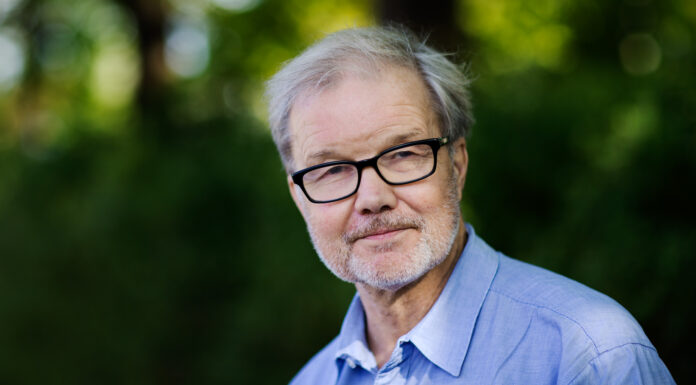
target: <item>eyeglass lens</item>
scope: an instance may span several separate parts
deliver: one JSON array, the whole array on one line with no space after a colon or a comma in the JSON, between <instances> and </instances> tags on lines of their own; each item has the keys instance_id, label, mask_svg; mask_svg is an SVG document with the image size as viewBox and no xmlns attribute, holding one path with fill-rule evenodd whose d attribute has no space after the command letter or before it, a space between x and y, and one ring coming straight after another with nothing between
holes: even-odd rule
<instances>
[{"instance_id":1,"label":"eyeglass lens","mask_svg":"<svg viewBox=\"0 0 696 385\"><path fill-rule=\"evenodd\" d=\"M415 145L399 148L382 154L377 160L377 166L379 173L386 182L394 184L402 184L417 180L429 174L434 166L434 155L430 144L413 144ZM304 174L303 183L307 194L313 199L319 201L326 201L338 199L352 194L357 188L359 181L358 168L352 164L334 164L319 168Z\"/></svg>"}]
</instances>

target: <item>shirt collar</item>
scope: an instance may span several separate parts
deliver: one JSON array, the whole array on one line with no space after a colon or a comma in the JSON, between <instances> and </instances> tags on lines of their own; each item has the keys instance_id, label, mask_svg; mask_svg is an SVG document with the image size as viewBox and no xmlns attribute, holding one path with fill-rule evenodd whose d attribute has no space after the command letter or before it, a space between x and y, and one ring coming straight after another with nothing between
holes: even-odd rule
<instances>
[{"instance_id":1,"label":"shirt collar","mask_svg":"<svg viewBox=\"0 0 696 385\"><path fill-rule=\"evenodd\" d=\"M350 305L347 313L344 319L338 339L338 349L335 355L335 359L344 359L352 367L359 365L369 371L377 371L377 366L376 361L366 342L365 325L365 317L363 308L358 293L356 293Z\"/></svg>"},{"instance_id":2,"label":"shirt collar","mask_svg":"<svg viewBox=\"0 0 696 385\"><path fill-rule=\"evenodd\" d=\"M477 318L498 268L499 258L498 253L476 235L472 226L467 223L468 241L444 289L429 312L414 328L400 339L410 341L433 363L454 376L458 376L468 349Z\"/></svg>"},{"instance_id":3,"label":"shirt collar","mask_svg":"<svg viewBox=\"0 0 696 385\"><path fill-rule=\"evenodd\" d=\"M442 292L429 312L413 329L403 336L398 341L411 341L427 359L454 376L458 376L465 358L478 315L498 268L499 260L498 254L476 235L472 225L466 224L468 240L456 265ZM377 367L374 355L370 352L365 337L365 314L357 293L353 299L343 323L338 339L338 349L334 358L346 360L350 366L359 365L369 371L376 371Z\"/></svg>"}]
</instances>

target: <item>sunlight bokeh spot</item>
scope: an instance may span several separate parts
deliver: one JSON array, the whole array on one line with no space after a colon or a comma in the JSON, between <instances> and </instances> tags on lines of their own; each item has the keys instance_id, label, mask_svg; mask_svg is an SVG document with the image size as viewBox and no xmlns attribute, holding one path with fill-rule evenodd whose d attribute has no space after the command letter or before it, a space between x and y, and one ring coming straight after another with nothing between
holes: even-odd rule
<instances>
[{"instance_id":1,"label":"sunlight bokeh spot","mask_svg":"<svg viewBox=\"0 0 696 385\"><path fill-rule=\"evenodd\" d=\"M96 53L93 65L90 81L90 87L93 97L98 105L106 108L113 109L125 107L132 100L134 92L138 82L138 65L137 56L132 47L125 45L117 44L105 45Z\"/></svg>"},{"instance_id":2,"label":"sunlight bokeh spot","mask_svg":"<svg viewBox=\"0 0 696 385\"><path fill-rule=\"evenodd\" d=\"M619 51L621 62L625 71L630 74L635 75L644 75L649 74L657 70L660 65L662 57L661 47L651 34L643 33L637 33L626 36L619 44Z\"/></svg>"},{"instance_id":3,"label":"sunlight bokeh spot","mask_svg":"<svg viewBox=\"0 0 696 385\"><path fill-rule=\"evenodd\" d=\"M306 4L303 8L299 9L293 14L293 18L297 20L301 33L308 43L322 37L327 34L346 28L355 27L364 27L375 23L370 15L368 6L361 1L347 2L349 1L324 2L320 1Z\"/></svg>"},{"instance_id":4,"label":"sunlight bokeh spot","mask_svg":"<svg viewBox=\"0 0 696 385\"><path fill-rule=\"evenodd\" d=\"M561 24L549 24L536 29L530 38L535 48L534 53L529 59L534 60L540 66L550 69L556 68L562 66L562 54L565 45L572 35L570 28Z\"/></svg>"},{"instance_id":5,"label":"sunlight bokeh spot","mask_svg":"<svg viewBox=\"0 0 696 385\"><path fill-rule=\"evenodd\" d=\"M3 63L0 66L0 91L8 90L17 84L24 70L25 58L22 45L18 39L18 35L9 30L0 30L0 63Z\"/></svg>"},{"instance_id":6,"label":"sunlight bokeh spot","mask_svg":"<svg viewBox=\"0 0 696 385\"><path fill-rule=\"evenodd\" d=\"M209 40L207 34L202 28L186 23L180 23L173 28L166 38L165 51L165 55L166 63L170 70L181 77L187 78L194 77L200 74L207 68L209 60Z\"/></svg>"},{"instance_id":7,"label":"sunlight bokeh spot","mask_svg":"<svg viewBox=\"0 0 696 385\"><path fill-rule=\"evenodd\" d=\"M0 0L0 22L2 22L19 4L22 0Z\"/></svg>"},{"instance_id":8,"label":"sunlight bokeh spot","mask_svg":"<svg viewBox=\"0 0 696 385\"><path fill-rule=\"evenodd\" d=\"M562 69L565 49L572 36L572 30L561 22L563 4L553 1L541 1L532 7L526 2L519 0L504 1L500 0L473 0L465 3L458 17L460 25L475 38L487 42L484 46L486 63L491 70L497 73L521 71L533 66L538 66L548 69Z\"/></svg>"},{"instance_id":9,"label":"sunlight bokeh spot","mask_svg":"<svg viewBox=\"0 0 696 385\"><path fill-rule=\"evenodd\" d=\"M629 105L617 106L612 113L608 134L600 146L608 150L602 152L602 156L596 156L595 160L601 168L609 170L617 170L627 165L633 157L637 149L646 142L659 126L659 112L652 100L645 99Z\"/></svg>"}]
</instances>

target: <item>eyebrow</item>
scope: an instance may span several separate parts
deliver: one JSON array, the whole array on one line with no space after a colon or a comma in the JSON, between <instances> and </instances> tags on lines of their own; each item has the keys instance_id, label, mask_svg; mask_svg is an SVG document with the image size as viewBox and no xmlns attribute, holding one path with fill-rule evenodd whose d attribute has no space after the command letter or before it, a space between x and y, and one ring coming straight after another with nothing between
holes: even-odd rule
<instances>
[{"instance_id":1,"label":"eyebrow","mask_svg":"<svg viewBox=\"0 0 696 385\"><path fill-rule=\"evenodd\" d=\"M421 134L421 132L414 130L411 131L394 137L387 142L388 143L392 143L388 146L384 149L394 146L407 142L420 134Z\"/></svg>"},{"instance_id":2,"label":"eyebrow","mask_svg":"<svg viewBox=\"0 0 696 385\"><path fill-rule=\"evenodd\" d=\"M412 131L392 137L386 141L386 145L383 150L406 142L422 133L416 130L412 130ZM334 158L338 159L340 157L336 151L329 149L324 149L311 154L306 158L309 160L314 160L320 163L327 159Z\"/></svg>"},{"instance_id":3,"label":"eyebrow","mask_svg":"<svg viewBox=\"0 0 696 385\"><path fill-rule=\"evenodd\" d=\"M331 150L321 150L319 151L314 153L308 156L308 159L316 160L319 161L330 158L335 157L337 157L337 153L335 151Z\"/></svg>"}]
</instances>

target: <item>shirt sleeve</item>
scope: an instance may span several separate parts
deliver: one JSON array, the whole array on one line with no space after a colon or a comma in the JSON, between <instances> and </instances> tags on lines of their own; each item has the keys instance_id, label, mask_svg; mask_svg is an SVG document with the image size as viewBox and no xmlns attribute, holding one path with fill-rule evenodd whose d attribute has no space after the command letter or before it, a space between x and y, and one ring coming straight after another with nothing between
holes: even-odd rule
<instances>
[{"instance_id":1,"label":"shirt sleeve","mask_svg":"<svg viewBox=\"0 0 696 385\"><path fill-rule=\"evenodd\" d=\"M568 385L602 384L607 385L629 384L634 385L671 385L676 383L654 348L640 344L630 343L605 351L589 362L583 371L571 381Z\"/></svg>"}]
</instances>

